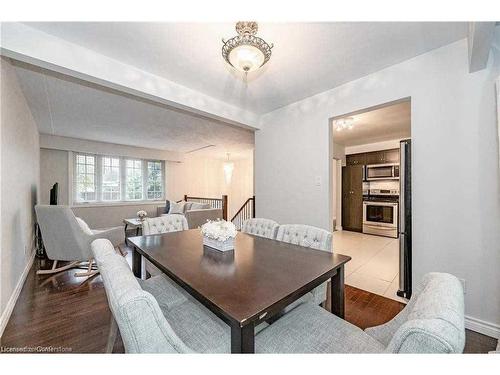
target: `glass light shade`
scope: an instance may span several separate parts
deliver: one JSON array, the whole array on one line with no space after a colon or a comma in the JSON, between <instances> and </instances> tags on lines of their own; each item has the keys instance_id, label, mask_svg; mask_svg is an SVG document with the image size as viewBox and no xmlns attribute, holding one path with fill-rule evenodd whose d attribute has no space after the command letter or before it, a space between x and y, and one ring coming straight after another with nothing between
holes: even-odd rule
<instances>
[{"instance_id":1,"label":"glass light shade","mask_svg":"<svg viewBox=\"0 0 500 375\"><path fill-rule=\"evenodd\" d=\"M265 57L263 53L257 48L253 46L249 45L242 45L233 49L229 54L229 60L232 66L241 71L246 72L250 72L255 70L259 68L264 62Z\"/></svg>"},{"instance_id":2,"label":"glass light shade","mask_svg":"<svg viewBox=\"0 0 500 375\"><path fill-rule=\"evenodd\" d=\"M232 175L234 168L234 163L232 162L225 162L223 167L224 171L225 180L226 184L230 184L231 183Z\"/></svg>"}]
</instances>

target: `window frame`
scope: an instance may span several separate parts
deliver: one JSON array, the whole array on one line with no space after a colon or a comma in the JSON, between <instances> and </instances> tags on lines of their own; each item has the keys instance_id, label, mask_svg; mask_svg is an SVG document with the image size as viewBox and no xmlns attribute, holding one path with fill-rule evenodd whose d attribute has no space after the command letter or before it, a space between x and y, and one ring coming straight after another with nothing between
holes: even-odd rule
<instances>
[{"instance_id":1,"label":"window frame","mask_svg":"<svg viewBox=\"0 0 500 375\"><path fill-rule=\"evenodd\" d=\"M70 190L72 193L71 201L73 206L87 206L94 205L99 206L126 205L147 203L152 204L166 200L166 161L158 159L146 159L134 157L121 156L105 154L98 154L83 152L73 152L72 179L73 186ZM79 200L78 189L77 185L78 179L78 164L77 162L78 156L90 156L94 157L94 168L95 200ZM110 158L119 159L120 181L120 200L103 200L103 158ZM127 160L141 161L142 185L142 199L131 200L127 199L126 182L126 164ZM156 198L148 199L148 162L159 162L161 165L161 179L162 193L160 198Z\"/></svg>"}]
</instances>

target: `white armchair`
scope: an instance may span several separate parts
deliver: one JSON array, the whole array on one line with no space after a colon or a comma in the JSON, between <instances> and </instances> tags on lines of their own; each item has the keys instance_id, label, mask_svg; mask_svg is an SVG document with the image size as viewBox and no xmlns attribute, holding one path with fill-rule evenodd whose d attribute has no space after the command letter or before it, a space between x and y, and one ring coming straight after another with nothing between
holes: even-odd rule
<instances>
[{"instance_id":1,"label":"white armchair","mask_svg":"<svg viewBox=\"0 0 500 375\"><path fill-rule=\"evenodd\" d=\"M124 242L124 234L123 227L116 227L99 230L91 230L85 222L81 219L76 217L69 206L55 205L37 205L35 208L37 219L48 258L54 261L51 270L39 270L36 274L51 274L66 270L78 266L80 263L88 261L88 267L87 272L76 273L75 276L81 277L86 276L92 276L99 271L92 270L93 258L90 245L95 240L101 238L110 240L114 247L118 247L120 243ZM62 267L57 268L58 261L69 261L70 263Z\"/></svg>"}]
</instances>

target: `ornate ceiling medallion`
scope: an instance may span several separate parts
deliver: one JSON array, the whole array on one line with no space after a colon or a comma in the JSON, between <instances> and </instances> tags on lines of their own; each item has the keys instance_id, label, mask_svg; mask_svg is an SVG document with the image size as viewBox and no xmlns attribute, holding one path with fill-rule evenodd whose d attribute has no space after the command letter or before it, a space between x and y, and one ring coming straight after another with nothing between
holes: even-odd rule
<instances>
[{"instance_id":1,"label":"ornate ceiling medallion","mask_svg":"<svg viewBox=\"0 0 500 375\"><path fill-rule=\"evenodd\" d=\"M266 41L254 35L258 32L258 26L257 22L237 22L235 29L240 34L226 41L222 40L224 44L222 48L222 55L228 64L240 71L246 73L256 70L262 66L270 59L271 55L272 43L270 46Z\"/></svg>"}]
</instances>

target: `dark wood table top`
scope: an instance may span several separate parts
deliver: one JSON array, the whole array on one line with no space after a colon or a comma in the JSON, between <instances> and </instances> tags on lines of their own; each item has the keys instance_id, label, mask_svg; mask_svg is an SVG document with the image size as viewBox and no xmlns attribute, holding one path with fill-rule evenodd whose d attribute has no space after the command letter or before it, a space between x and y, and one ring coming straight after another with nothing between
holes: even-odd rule
<instances>
[{"instance_id":1,"label":"dark wood table top","mask_svg":"<svg viewBox=\"0 0 500 375\"><path fill-rule=\"evenodd\" d=\"M347 256L321 251L241 233L236 236L234 251L222 252L203 246L201 231L196 229L157 235L131 237L127 238L136 248L138 252L173 279L194 296L227 322L237 322L242 326L265 318L261 315L286 307L283 303L293 301L327 280L335 274L336 270L351 259Z\"/></svg>"}]
</instances>

